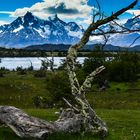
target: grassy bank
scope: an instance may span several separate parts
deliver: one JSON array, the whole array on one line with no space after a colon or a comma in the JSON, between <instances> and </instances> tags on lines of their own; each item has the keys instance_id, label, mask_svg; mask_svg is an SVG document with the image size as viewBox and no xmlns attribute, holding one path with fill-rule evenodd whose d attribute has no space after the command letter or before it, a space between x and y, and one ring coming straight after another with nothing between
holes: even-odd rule
<instances>
[{"instance_id":1,"label":"grassy bank","mask_svg":"<svg viewBox=\"0 0 140 140\"><path fill-rule=\"evenodd\" d=\"M101 109L97 109L97 114L100 116L106 121L109 128L109 134L107 138L104 139L107 140L139 140L140 138L140 128L139 130L140 122L139 120L140 116L140 111L136 110L117 110ZM69 135L63 134L60 135L57 134L50 136L47 140L88 140L101 140L103 139L97 136L95 137L89 134L82 135L78 134ZM37 109L39 110L32 109L28 109L24 111L28 112L31 115L45 119L50 120L54 120L57 118L54 114L54 111L56 110L49 110ZM10 129L6 128L0 128L0 140L22 140L21 138L17 137ZM32 140L31 137L30 139L26 139L28 140ZM23 139L24 140L25 140L25 138Z\"/></svg>"},{"instance_id":2,"label":"grassy bank","mask_svg":"<svg viewBox=\"0 0 140 140\"><path fill-rule=\"evenodd\" d=\"M29 72L25 75L20 75L16 73L18 72L10 72L1 77L0 80L0 104L3 105L12 105L21 108L35 108L34 101L33 103L33 98L38 96L47 98L49 101L50 95L50 91L48 90L54 88L60 90L60 94L62 92L61 91L58 84L62 84L61 88L63 87L62 83L57 82L57 83L52 84L48 79L52 78L50 73L46 73L46 77L39 78L34 76L33 72ZM89 93L87 93L87 97L92 105L96 108L115 109L140 109L140 80L137 81L132 83L118 83L113 82L109 83L110 87L106 90L101 92L99 90L95 84L92 88L92 91ZM53 82L56 82L55 78ZM49 86L49 89L48 88L47 86ZM67 94L69 93L64 93Z\"/></svg>"}]
</instances>

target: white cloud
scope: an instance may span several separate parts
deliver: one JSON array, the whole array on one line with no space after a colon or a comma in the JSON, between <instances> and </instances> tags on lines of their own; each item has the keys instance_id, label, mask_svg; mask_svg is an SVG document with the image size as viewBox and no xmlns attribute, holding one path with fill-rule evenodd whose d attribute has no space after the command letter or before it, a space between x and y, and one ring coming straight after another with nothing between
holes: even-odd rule
<instances>
[{"instance_id":1,"label":"white cloud","mask_svg":"<svg viewBox=\"0 0 140 140\"><path fill-rule=\"evenodd\" d=\"M84 18L76 19L75 22L79 25L81 25L85 30L88 26L89 25L90 25L92 21L92 19L93 19L91 15L89 16Z\"/></svg>"},{"instance_id":2,"label":"white cloud","mask_svg":"<svg viewBox=\"0 0 140 140\"><path fill-rule=\"evenodd\" d=\"M125 12L128 13L129 13L135 16L136 16L140 15L140 10L129 10Z\"/></svg>"},{"instance_id":3,"label":"white cloud","mask_svg":"<svg viewBox=\"0 0 140 140\"><path fill-rule=\"evenodd\" d=\"M87 17L89 18L85 18L83 22L86 24L91 24L93 19L93 17L91 16Z\"/></svg>"},{"instance_id":4,"label":"white cloud","mask_svg":"<svg viewBox=\"0 0 140 140\"><path fill-rule=\"evenodd\" d=\"M79 17L84 18L85 18L85 21L83 22L89 23L89 18L86 17L90 17L90 15L92 11L92 9L96 9L87 4L88 1L86 0L44 0L43 2L39 2L35 4L31 7L20 8L15 10L15 11L10 13L12 17L15 17L22 16L28 11L32 12L35 15L43 19L47 19L48 17L53 15L57 13L60 18L65 19L70 19L68 18L75 19Z\"/></svg>"},{"instance_id":5,"label":"white cloud","mask_svg":"<svg viewBox=\"0 0 140 140\"><path fill-rule=\"evenodd\" d=\"M30 11L30 8L26 7L25 8L19 9L18 9L14 12L12 12L10 16L13 17L17 17L25 15L27 12L28 11Z\"/></svg>"},{"instance_id":6,"label":"white cloud","mask_svg":"<svg viewBox=\"0 0 140 140\"><path fill-rule=\"evenodd\" d=\"M0 25L8 24L8 22L6 21L0 20Z\"/></svg>"}]
</instances>

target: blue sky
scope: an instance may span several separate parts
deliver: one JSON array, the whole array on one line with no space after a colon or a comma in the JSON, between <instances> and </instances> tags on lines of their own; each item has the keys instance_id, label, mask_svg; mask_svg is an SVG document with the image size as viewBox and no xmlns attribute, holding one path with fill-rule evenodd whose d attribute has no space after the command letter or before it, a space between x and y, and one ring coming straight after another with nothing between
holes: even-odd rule
<instances>
[{"instance_id":1,"label":"blue sky","mask_svg":"<svg viewBox=\"0 0 140 140\"><path fill-rule=\"evenodd\" d=\"M89 0L87 4L87 0L1 0L0 7L0 24L8 23L11 22L19 16L23 16L27 11L30 11L35 15L43 19L47 19L50 16L52 16L57 13L59 17L66 21L75 21L80 23L87 24L90 22L92 16L91 15L91 10L97 7L97 5L95 2L95 0ZM116 11L126 6L135 0L98 0L100 4L101 8L101 10L105 12L106 15L110 15L111 13ZM134 10L130 10L129 12L124 14L121 16L121 20L124 20L128 18L132 17L132 13L136 14L140 14L139 10L137 10L137 5L136 8Z\"/></svg>"}]
</instances>

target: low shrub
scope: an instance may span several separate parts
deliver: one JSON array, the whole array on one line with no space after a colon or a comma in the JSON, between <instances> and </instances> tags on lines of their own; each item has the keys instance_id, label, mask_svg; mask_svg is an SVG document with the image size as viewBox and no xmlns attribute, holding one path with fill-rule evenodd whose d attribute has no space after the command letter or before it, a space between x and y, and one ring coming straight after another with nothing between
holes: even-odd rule
<instances>
[{"instance_id":1,"label":"low shrub","mask_svg":"<svg viewBox=\"0 0 140 140\"><path fill-rule=\"evenodd\" d=\"M39 70L38 70L34 72L34 77L41 78L46 77L46 70L41 70L43 69Z\"/></svg>"}]
</instances>

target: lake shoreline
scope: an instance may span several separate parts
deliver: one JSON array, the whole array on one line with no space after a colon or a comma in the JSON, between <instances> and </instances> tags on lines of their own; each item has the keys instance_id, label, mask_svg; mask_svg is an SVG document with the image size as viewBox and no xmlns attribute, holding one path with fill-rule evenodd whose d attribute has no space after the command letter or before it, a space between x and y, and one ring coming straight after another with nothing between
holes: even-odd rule
<instances>
[{"instance_id":1,"label":"lake shoreline","mask_svg":"<svg viewBox=\"0 0 140 140\"><path fill-rule=\"evenodd\" d=\"M0 68L5 68L9 70L16 70L17 67L22 67L23 69L28 68L32 65L34 69L34 70L38 70L40 69L42 65L41 63L42 61L40 60L45 60L45 57L4 57L2 58L1 59ZM63 59L64 61L66 57L54 57L54 68L56 69L63 63ZM83 60L87 57L78 57L77 60L81 64L85 61ZM47 59L51 60L53 58L51 57L47 57Z\"/></svg>"}]
</instances>

